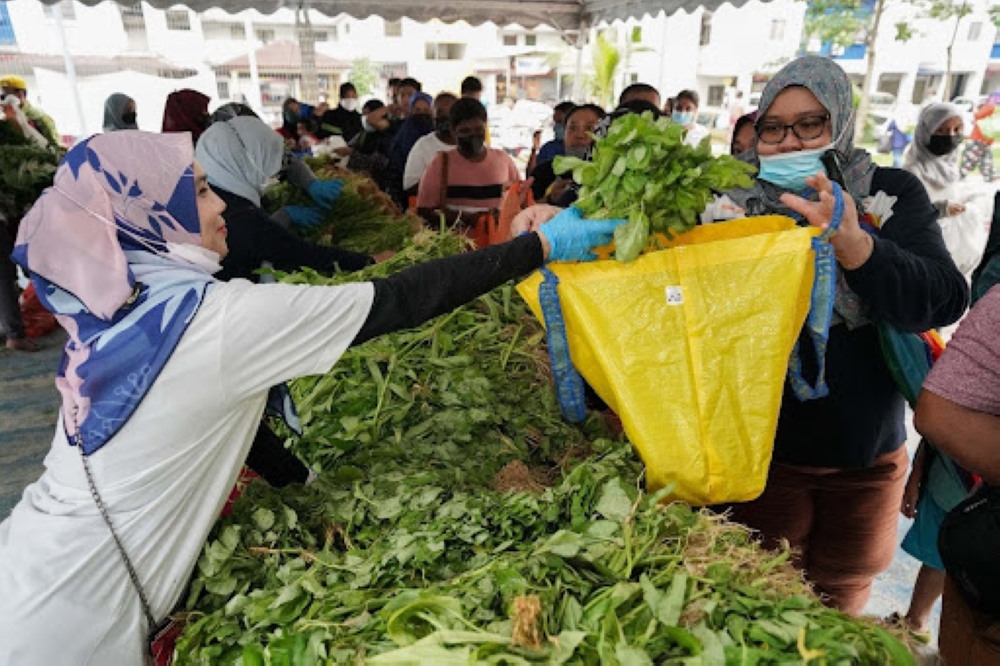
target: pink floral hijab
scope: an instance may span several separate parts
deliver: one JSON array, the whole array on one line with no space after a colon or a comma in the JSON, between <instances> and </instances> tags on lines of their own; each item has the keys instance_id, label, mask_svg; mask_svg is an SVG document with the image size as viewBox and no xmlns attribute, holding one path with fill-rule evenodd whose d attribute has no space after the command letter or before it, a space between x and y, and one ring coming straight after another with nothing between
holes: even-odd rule
<instances>
[{"instance_id":1,"label":"pink floral hijab","mask_svg":"<svg viewBox=\"0 0 1000 666\"><path fill-rule=\"evenodd\" d=\"M51 186L43 194L21 223L12 258L29 272L41 300L70 335L55 380L63 399L62 418L69 438L79 432L88 456L109 441L131 416L170 357L214 280L212 273L218 269L218 256L202 248L194 178L192 141L187 133L158 135L135 131L124 131L94 136L74 146L66 155Z\"/></svg>"}]
</instances>

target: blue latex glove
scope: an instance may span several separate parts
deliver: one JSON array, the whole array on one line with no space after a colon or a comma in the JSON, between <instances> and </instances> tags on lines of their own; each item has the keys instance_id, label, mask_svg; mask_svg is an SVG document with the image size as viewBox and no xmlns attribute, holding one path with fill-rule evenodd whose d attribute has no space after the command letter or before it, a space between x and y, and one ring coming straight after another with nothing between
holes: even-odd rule
<instances>
[{"instance_id":1,"label":"blue latex glove","mask_svg":"<svg viewBox=\"0 0 1000 666\"><path fill-rule=\"evenodd\" d=\"M548 239L551 248L548 261L591 261L597 258L591 250L596 247L606 245L612 241L615 229L626 220L583 220L581 211L577 208L569 207L539 227L539 231Z\"/></svg>"},{"instance_id":2,"label":"blue latex glove","mask_svg":"<svg viewBox=\"0 0 1000 666\"><path fill-rule=\"evenodd\" d=\"M288 215L294 225L308 228L315 227L323 221L324 215L320 209L310 206L301 206L289 205L282 208Z\"/></svg>"},{"instance_id":3,"label":"blue latex glove","mask_svg":"<svg viewBox=\"0 0 1000 666\"><path fill-rule=\"evenodd\" d=\"M330 209L341 193L344 185L342 180L337 179L331 180L316 180L308 186L307 191L314 201L321 207L326 209Z\"/></svg>"}]
</instances>

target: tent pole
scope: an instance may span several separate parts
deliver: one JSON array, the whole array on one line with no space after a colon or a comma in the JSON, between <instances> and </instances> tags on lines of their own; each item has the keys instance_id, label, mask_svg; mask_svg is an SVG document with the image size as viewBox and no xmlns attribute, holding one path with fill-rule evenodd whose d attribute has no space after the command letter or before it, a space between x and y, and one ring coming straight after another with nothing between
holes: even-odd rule
<instances>
[{"instance_id":1,"label":"tent pole","mask_svg":"<svg viewBox=\"0 0 1000 666\"><path fill-rule=\"evenodd\" d=\"M67 42L65 34L61 8L60 4L55 4L52 8L64 61L68 85L72 91L72 96L79 126L78 137L88 134L85 117L76 78L75 66L72 55Z\"/></svg>"},{"instance_id":2,"label":"tent pole","mask_svg":"<svg viewBox=\"0 0 1000 666\"><path fill-rule=\"evenodd\" d=\"M248 61L250 73L250 89L249 94L245 94L247 104L259 112L263 111L263 107L259 75L256 57L254 35L251 14L251 10L246 10L244 16L245 36L248 52Z\"/></svg>"},{"instance_id":3,"label":"tent pole","mask_svg":"<svg viewBox=\"0 0 1000 666\"><path fill-rule=\"evenodd\" d=\"M575 47L577 51L576 56L576 61L572 92L572 98L574 102L579 104L582 100L581 84L583 65L583 50L587 41L588 27L585 19L581 19L580 23Z\"/></svg>"}]
</instances>

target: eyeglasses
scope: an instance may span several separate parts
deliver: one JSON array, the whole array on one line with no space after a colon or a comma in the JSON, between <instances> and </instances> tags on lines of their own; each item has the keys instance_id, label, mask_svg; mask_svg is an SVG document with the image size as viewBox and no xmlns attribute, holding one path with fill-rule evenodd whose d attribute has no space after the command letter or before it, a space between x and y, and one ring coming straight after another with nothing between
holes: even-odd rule
<instances>
[{"instance_id":1,"label":"eyeglasses","mask_svg":"<svg viewBox=\"0 0 1000 666\"><path fill-rule=\"evenodd\" d=\"M789 129L799 140L807 141L819 138L823 133L830 118L829 114L809 116L801 118L791 125L787 125L773 121L763 121L756 126L756 134L761 142L773 145L782 143L786 137Z\"/></svg>"}]
</instances>

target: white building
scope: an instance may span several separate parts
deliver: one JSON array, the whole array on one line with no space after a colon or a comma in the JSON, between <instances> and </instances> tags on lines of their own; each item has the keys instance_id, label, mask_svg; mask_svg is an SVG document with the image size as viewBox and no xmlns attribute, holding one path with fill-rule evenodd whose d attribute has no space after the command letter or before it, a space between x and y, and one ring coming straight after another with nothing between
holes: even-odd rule
<instances>
[{"instance_id":1,"label":"white building","mask_svg":"<svg viewBox=\"0 0 1000 666\"><path fill-rule=\"evenodd\" d=\"M591 97L583 84L592 70L590 48L575 49L576 36L543 26L535 28L403 20L364 19L282 9L269 16L250 9L235 15L216 9L197 14L179 5L164 11L138 1L133 5L107 2L91 7L69 0L50 8L35 0L0 0L0 73L16 73L29 80L29 97L47 111L66 135L80 135L100 130L104 100L111 92L124 92L136 98L141 129L159 130L164 97L175 89L194 88L211 97L213 107L226 101L245 101L273 121L285 96L336 103L337 88L357 61L368 60L374 71L374 95L382 98L388 77L411 76L423 82L425 92L457 91L464 76L478 75L484 83L484 102L495 105L508 97L553 102L569 98L578 85L578 102ZM704 107L722 106L739 90L748 102L774 72L803 49L805 4L796 0L751 1L739 9L727 4L712 12L701 10L644 18L592 29L588 42L600 31L620 47L623 59L614 94L636 80L655 85L665 98L687 87L699 91ZM884 30L878 45L878 90L919 102L927 90L939 86L945 66L944 44L955 22L916 21L918 36L906 44L894 42L892 28ZM976 10L959 23L953 58L953 95L973 96L994 91L1000 83L1000 51L995 28L986 13L988 0L977 0ZM859 83L866 66L862 44L832 54ZM912 4L900 3L888 9L883 25L914 17ZM301 44L313 42L315 55Z\"/></svg>"}]
</instances>

